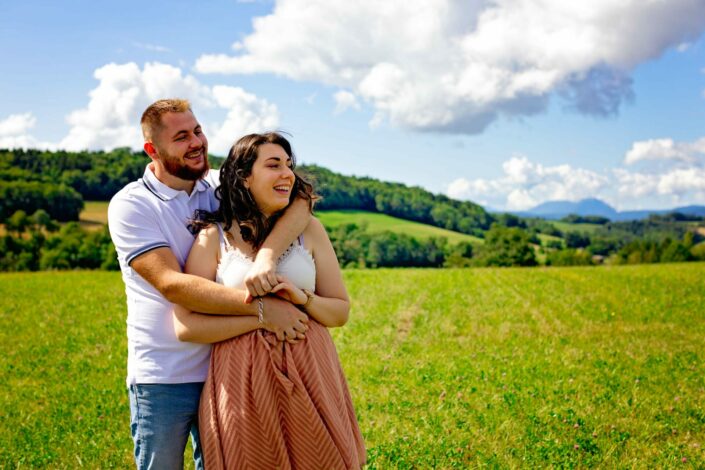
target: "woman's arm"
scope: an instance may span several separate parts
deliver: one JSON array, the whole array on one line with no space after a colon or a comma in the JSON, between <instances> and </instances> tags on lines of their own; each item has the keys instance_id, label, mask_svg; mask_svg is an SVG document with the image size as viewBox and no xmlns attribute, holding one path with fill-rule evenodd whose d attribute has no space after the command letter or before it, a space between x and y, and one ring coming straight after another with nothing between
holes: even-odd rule
<instances>
[{"instance_id":1,"label":"woman's arm","mask_svg":"<svg viewBox=\"0 0 705 470\"><path fill-rule=\"evenodd\" d=\"M350 305L349 298L343 281L341 272L335 252L325 229L318 219L312 217L309 225L304 233L304 240L311 250L316 266L316 288L315 293L306 306L306 312L320 323L328 327L336 327L344 325L348 320Z\"/></svg>"},{"instance_id":2,"label":"woman's arm","mask_svg":"<svg viewBox=\"0 0 705 470\"><path fill-rule=\"evenodd\" d=\"M262 326L256 316L220 316L201 314L193 312L179 305L175 305L174 314L174 327L177 337L181 341L209 344L226 340L256 330Z\"/></svg>"},{"instance_id":3,"label":"woman's arm","mask_svg":"<svg viewBox=\"0 0 705 470\"><path fill-rule=\"evenodd\" d=\"M200 343L211 343L220 341L252 331L259 327L258 317L252 315L240 316L216 316L197 313L179 305L175 305L174 314L174 329L179 340ZM215 280L220 251L220 234L217 226L211 225L200 232L190 251L184 270L186 273L195 275L213 281Z\"/></svg>"},{"instance_id":4,"label":"woman's arm","mask_svg":"<svg viewBox=\"0 0 705 470\"><path fill-rule=\"evenodd\" d=\"M194 312L182 306L176 305L174 312L174 327L177 337L182 341L201 343L211 343L221 341L253 331L261 327L276 334L279 340L299 338L303 337L302 332L306 330L307 317L281 300L267 297L264 301L264 324L260 324L255 309L252 315L228 316L203 314ZM220 244L220 234L217 226L213 225L202 230L192 248L185 266L184 272L214 281L219 260Z\"/></svg>"}]
</instances>

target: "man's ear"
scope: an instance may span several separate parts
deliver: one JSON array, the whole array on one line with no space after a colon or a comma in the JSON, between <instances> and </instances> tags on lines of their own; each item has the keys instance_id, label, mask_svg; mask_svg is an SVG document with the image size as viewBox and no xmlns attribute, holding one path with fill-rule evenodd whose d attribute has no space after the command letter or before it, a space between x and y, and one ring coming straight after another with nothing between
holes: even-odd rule
<instances>
[{"instance_id":1,"label":"man's ear","mask_svg":"<svg viewBox=\"0 0 705 470\"><path fill-rule=\"evenodd\" d=\"M150 158L154 160L156 157L157 152L152 142L150 141L146 141L148 142L145 142L143 147L145 152L147 153Z\"/></svg>"}]
</instances>

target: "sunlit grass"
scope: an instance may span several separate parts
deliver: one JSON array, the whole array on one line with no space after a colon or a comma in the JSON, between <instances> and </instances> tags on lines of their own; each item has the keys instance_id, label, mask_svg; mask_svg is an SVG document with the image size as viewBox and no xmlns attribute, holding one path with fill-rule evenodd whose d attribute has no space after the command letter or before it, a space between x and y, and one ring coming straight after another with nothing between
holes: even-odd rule
<instances>
[{"instance_id":1,"label":"sunlit grass","mask_svg":"<svg viewBox=\"0 0 705 470\"><path fill-rule=\"evenodd\" d=\"M595 233L595 232L604 227L605 226L600 224L582 223L571 223L559 221L549 221L550 223L563 232L568 232L572 231L577 232L583 232L589 234Z\"/></svg>"},{"instance_id":2,"label":"sunlit grass","mask_svg":"<svg viewBox=\"0 0 705 470\"><path fill-rule=\"evenodd\" d=\"M703 463L705 459L705 382L702 365L705 330L705 263L675 265L533 269L409 270L347 270L344 275L354 304L349 324L333 333L346 373L368 449L370 468L534 468L549 467L660 468ZM124 382L126 346L123 284L118 273L72 272L0 275L0 341L2 345L0 403L6 432L0 438L0 467L125 468L132 467L127 396Z\"/></svg>"},{"instance_id":3,"label":"sunlit grass","mask_svg":"<svg viewBox=\"0 0 705 470\"><path fill-rule=\"evenodd\" d=\"M424 224L393 217L385 214L354 210L336 210L332 211L316 211L316 215L326 227L335 227L340 225L353 223L357 225L366 224L369 232L389 231L406 234L421 239L426 239L430 237L446 237L450 243L456 243L463 241L479 244L485 241L477 237Z\"/></svg>"},{"instance_id":4,"label":"sunlit grass","mask_svg":"<svg viewBox=\"0 0 705 470\"><path fill-rule=\"evenodd\" d=\"M79 222L82 227L89 229L98 229L107 223L107 219L108 201L84 201L84 207L79 216Z\"/></svg>"}]
</instances>

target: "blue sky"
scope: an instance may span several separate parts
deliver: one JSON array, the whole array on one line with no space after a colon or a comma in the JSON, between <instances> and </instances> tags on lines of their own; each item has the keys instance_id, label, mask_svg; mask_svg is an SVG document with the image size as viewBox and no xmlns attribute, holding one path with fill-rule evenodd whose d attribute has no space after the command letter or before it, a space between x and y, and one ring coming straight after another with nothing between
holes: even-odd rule
<instances>
[{"instance_id":1,"label":"blue sky","mask_svg":"<svg viewBox=\"0 0 705 470\"><path fill-rule=\"evenodd\" d=\"M244 133L274 128L289 131L300 162L319 164L339 172L401 182L499 209L523 210L546 200L599 197L620 209L663 208L705 202L705 2L699 0L579 2L512 0L454 2L439 0L385 2L324 0L168 2L0 1L0 64L0 147L92 148L141 147L138 122L143 107L161 96L188 97L210 140L212 153L224 155L230 143Z\"/></svg>"}]
</instances>

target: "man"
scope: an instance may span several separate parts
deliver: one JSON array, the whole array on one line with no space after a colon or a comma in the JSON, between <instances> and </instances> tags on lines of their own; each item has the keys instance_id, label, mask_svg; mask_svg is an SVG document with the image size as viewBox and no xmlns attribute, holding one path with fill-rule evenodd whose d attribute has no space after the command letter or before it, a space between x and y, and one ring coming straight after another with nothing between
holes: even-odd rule
<instances>
[{"instance_id":1,"label":"man","mask_svg":"<svg viewBox=\"0 0 705 470\"><path fill-rule=\"evenodd\" d=\"M186 100L159 100L146 109L141 119L145 151L152 160L141 179L129 184L114 196L110 203L108 213L110 233L117 251L127 295L128 381L135 460L138 468L174 469L183 467L183 455L189 432L193 438L195 467L203 468L199 443L197 421L200 392L207 375L210 345L181 342L175 336L172 316L173 304L178 303L192 310L214 315L204 315L202 320L208 327L227 332L236 325L231 315L258 315L257 306L247 302L250 295L263 296L277 283L275 273L276 260L310 221L307 203L295 201L279 221L259 252L247 281L248 291L229 288L205 279L183 273L182 269L194 239L189 223L197 208L212 211L218 206L213 190L217 184L209 170L207 139ZM270 296L264 298L263 327L277 334L279 340L303 338L306 316L289 303Z\"/></svg>"}]
</instances>

